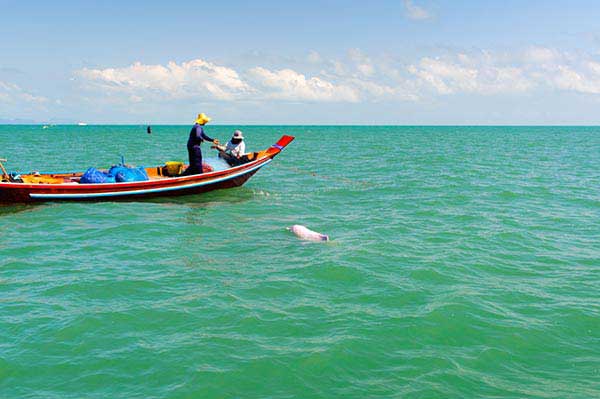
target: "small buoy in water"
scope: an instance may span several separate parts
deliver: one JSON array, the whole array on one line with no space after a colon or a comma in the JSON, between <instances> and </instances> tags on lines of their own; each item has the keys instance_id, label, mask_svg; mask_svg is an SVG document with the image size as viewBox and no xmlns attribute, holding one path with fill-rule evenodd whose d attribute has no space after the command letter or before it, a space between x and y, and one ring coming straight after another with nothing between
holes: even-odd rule
<instances>
[{"instance_id":1,"label":"small buoy in water","mask_svg":"<svg viewBox=\"0 0 600 399\"><path fill-rule=\"evenodd\" d=\"M306 240L315 241L329 241L329 236L324 234L319 233L311 230L304 226L300 225L294 225L286 229L290 231L295 234L298 238Z\"/></svg>"},{"instance_id":2,"label":"small buoy in water","mask_svg":"<svg viewBox=\"0 0 600 399\"><path fill-rule=\"evenodd\" d=\"M152 130L150 125L148 125L147 128L147 133L150 134L152 133Z\"/></svg>"}]
</instances>

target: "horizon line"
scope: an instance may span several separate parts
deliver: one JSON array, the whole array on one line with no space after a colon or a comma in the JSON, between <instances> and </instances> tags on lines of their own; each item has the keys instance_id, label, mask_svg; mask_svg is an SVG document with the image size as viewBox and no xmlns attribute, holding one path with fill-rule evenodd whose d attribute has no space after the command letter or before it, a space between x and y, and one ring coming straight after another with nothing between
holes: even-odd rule
<instances>
[{"instance_id":1,"label":"horizon line","mask_svg":"<svg viewBox=\"0 0 600 399\"><path fill-rule=\"evenodd\" d=\"M381 127L600 127L600 124L345 124L305 124L267 123L263 124L257 123L248 123L244 124L238 123L224 123L222 124L210 124L209 126L294 126L328 126L332 127L343 126L354 126L359 127L363 126L374 127L372 126ZM83 128L91 126L137 126L141 127L154 126L190 126L194 123L165 123L151 124L129 123L88 123L84 125L80 125L77 123L4 123L0 122L0 126L75 126Z\"/></svg>"}]
</instances>

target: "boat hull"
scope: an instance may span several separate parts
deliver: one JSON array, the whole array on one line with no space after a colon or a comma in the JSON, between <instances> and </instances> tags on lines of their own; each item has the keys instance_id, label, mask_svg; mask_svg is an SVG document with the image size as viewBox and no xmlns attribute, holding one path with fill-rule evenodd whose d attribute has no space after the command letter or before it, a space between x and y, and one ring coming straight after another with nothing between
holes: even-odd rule
<instances>
[{"instance_id":1,"label":"boat hull","mask_svg":"<svg viewBox=\"0 0 600 399\"><path fill-rule=\"evenodd\" d=\"M288 144L293 140L293 136L283 136L276 144L264 151L252 162L229 169L197 175L154 179L140 182L101 184L81 184L77 183L59 184L33 184L0 182L0 203L8 204L13 203L31 203L53 201L129 201L151 198L179 196L199 194L215 190L231 188L241 186L260 169L271 162L273 158Z\"/></svg>"}]
</instances>

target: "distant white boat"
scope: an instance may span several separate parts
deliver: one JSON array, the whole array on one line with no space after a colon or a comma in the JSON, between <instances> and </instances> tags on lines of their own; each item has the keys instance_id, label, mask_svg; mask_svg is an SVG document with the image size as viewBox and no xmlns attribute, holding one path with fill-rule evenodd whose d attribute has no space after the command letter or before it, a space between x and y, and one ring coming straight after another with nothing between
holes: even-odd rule
<instances>
[{"instance_id":1,"label":"distant white boat","mask_svg":"<svg viewBox=\"0 0 600 399\"><path fill-rule=\"evenodd\" d=\"M76 125L81 126L87 126L87 123L83 122L78 122L78 124Z\"/></svg>"},{"instance_id":2,"label":"distant white boat","mask_svg":"<svg viewBox=\"0 0 600 399\"><path fill-rule=\"evenodd\" d=\"M43 129L47 129L50 127L47 125L45 125L41 128Z\"/></svg>"}]
</instances>

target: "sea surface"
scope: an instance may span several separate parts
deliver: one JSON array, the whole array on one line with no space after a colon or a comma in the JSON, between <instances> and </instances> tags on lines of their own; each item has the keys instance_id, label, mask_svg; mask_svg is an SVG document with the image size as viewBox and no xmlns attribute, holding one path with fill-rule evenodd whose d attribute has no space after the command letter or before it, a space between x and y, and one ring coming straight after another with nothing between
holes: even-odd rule
<instances>
[{"instance_id":1,"label":"sea surface","mask_svg":"<svg viewBox=\"0 0 600 399\"><path fill-rule=\"evenodd\" d=\"M496 127L208 126L206 132L225 142L236 128L243 130L249 151L264 149L284 134L296 135L296 140L243 187L194 196L121 203L54 203L0 207L0 398L587 398L600 398L600 127ZM118 164L122 155L127 163L146 166L187 159L186 142L190 126L154 126L151 136L138 126L0 126L0 154L9 170L70 171ZM329 243L302 242L285 229L297 223L331 236ZM216 155L205 145L205 158Z\"/></svg>"}]
</instances>

